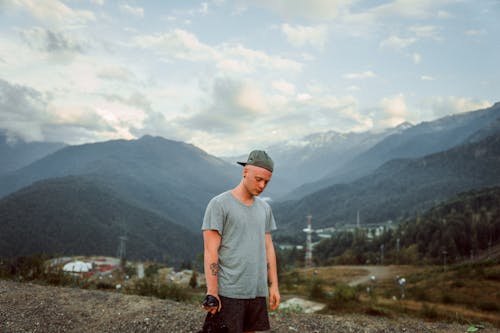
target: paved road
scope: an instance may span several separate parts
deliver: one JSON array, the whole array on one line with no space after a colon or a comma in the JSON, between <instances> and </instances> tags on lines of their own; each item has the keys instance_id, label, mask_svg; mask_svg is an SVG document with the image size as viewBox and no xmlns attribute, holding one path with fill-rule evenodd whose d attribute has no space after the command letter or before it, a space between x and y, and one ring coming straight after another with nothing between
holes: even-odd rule
<instances>
[{"instance_id":1,"label":"paved road","mask_svg":"<svg viewBox=\"0 0 500 333\"><path fill-rule=\"evenodd\" d=\"M345 266L349 267L366 270L366 274L362 276L356 278L348 283L349 286L355 286L360 284L364 284L369 282L371 276L375 276L378 281L393 278L394 274L392 272L390 267L386 266Z\"/></svg>"}]
</instances>

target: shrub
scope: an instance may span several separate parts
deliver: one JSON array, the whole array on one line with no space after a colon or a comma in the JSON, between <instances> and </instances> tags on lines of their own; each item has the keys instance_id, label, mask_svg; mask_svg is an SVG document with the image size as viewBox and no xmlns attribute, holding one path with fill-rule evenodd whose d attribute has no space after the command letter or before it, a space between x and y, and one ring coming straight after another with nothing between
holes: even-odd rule
<instances>
[{"instance_id":1,"label":"shrub","mask_svg":"<svg viewBox=\"0 0 500 333\"><path fill-rule=\"evenodd\" d=\"M295 304L282 308L284 307L280 307L279 310L279 312L285 314L300 314L304 312L304 310L300 305L296 304Z\"/></svg>"},{"instance_id":2,"label":"shrub","mask_svg":"<svg viewBox=\"0 0 500 333\"><path fill-rule=\"evenodd\" d=\"M197 275L196 271L193 270L189 283L189 286L194 289L195 288L197 287Z\"/></svg>"},{"instance_id":3,"label":"shrub","mask_svg":"<svg viewBox=\"0 0 500 333\"><path fill-rule=\"evenodd\" d=\"M60 268L58 269L54 269L47 272L46 273L44 277L44 281L48 284L51 285L62 286L66 286L71 284L73 280L73 278L67 274L61 269Z\"/></svg>"},{"instance_id":4,"label":"shrub","mask_svg":"<svg viewBox=\"0 0 500 333\"><path fill-rule=\"evenodd\" d=\"M441 294L441 299L442 303L449 304L456 302L452 295L449 294L445 292L443 292L442 296Z\"/></svg>"},{"instance_id":5,"label":"shrub","mask_svg":"<svg viewBox=\"0 0 500 333\"><path fill-rule=\"evenodd\" d=\"M494 302L482 302L478 304L478 308L484 311L489 311L493 312L500 311L500 305Z\"/></svg>"},{"instance_id":6,"label":"shrub","mask_svg":"<svg viewBox=\"0 0 500 333\"><path fill-rule=\"evenodd\" d=\"M186 289L175 284L162 284L158 287L156 296L162 299L169 299L174 300L179 302L181 301L185 301L189 299L189 295L186 290Z\"/></svg>"},{"instance_id":7,"label":"shrub","mask_svg":"<svg viewBox=\"0 0 500 333\"><path fill-rule=\"evenodd\" d=\"M335 289L327 304L328 308L333 309L339 309L347 306L348 308L351 304L359 302L359 291L357 288L351 287L345 284L338 284Z\"/></svg>"},{"instance_id":8,"label":"shrub","mask_svg":"<svg viewBox=\"0 0 500 333\"><path fill-rule=\"evenodd\" d=\"M451 287L456 288L461 288L465 286L465 282L462 280L457 280L452 282Z\"/></svg>"},{"instance_id":9,"label":"shrub","mask_svg":"<svg viewBox=\"0 0 500 333\"><path fill-rule=\"evenodd\" d=\"M310 289L310 296L312 299L321 300L325 299L326 297L327 296L323 286L323 282L319 279L314 279L311 284Z\"/></svg>"},{"instance_id":10,"label":"shrub","mask_svg":"<svg viewBox=\"0 0 500 333\"><path fill-rule=\"evenodd\" d=\"M423 318L431 319L433 320L438 318L438 314L435 307L433 306L428 306L427 304L423 304L421 309L420 312L421 316L425 317Z\"/></svg>"},{"instance_id":11,"label":"shrub","mask_svg":"<svg viewBox=\"0 0 500 333\"><path fill-rule=\"evenodd\" d=\"M422 301L426 301L430 300L430 297L425 289L417 286L410 288L408 288L408 294L412 296L415 300Z\"/></svg>"},{"instance_id":12,"label":"shrub","mask_svg":"<svg viewBox=\"0 0 500 333\"><path fill-rule=\"evenodd\" d=\"M182 287L175 284L159 284L151 278L144 278L139 280L134 283L134 293L143 296L152 296L157 297L163 299L169 299L177 301L184 301L189 299L189 295L186 289Z\"/></svg>"}]
</instances>

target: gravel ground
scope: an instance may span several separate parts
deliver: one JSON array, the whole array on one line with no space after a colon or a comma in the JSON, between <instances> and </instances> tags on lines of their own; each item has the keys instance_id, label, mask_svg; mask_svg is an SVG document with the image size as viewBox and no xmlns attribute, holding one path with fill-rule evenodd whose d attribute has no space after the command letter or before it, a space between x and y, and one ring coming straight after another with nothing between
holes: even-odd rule
<instances>
[{"instance_id":1,"label":"gravel ground","mask_svg":"<svg viewBox=\"0 0 500 333\"><path fill-rule=\"evenodd\" d=\"M19 332L196 332L201 328L205 313L195 306L147 297L100 291L46 286L0 280L0 333ZM426 322L422 320L410 318L391 319L358 315L339 315L291 314L280 313L271 315L271 332L322 332L357 332L419 332L466 332L468 327L464 325L436 322ZM499 330L489 326L480 333L500 332Z\"/></svg>"}]
</instances>

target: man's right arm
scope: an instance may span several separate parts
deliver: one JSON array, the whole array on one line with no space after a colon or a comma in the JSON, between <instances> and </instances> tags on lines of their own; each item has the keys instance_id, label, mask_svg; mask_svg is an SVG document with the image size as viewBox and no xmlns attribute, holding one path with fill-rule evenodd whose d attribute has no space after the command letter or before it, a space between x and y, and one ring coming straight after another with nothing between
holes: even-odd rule
<instances>
[{"instance_id":1,"label":"man's right arm","mask_svg":"<svg viewBox=\"0 0 500 333\"><path fill-rule=\"evenodd\" d=\"M205 276L207 287L207 294L215 296L219 301L219 309L213 308L208 308L207 310L213 313L220 309L220 300L218 294L218 276L219 268L218 251L220 246L221 240L221 236L217 230L203 230L204 246L204 264Z\"/></svg>"}]
</instances>

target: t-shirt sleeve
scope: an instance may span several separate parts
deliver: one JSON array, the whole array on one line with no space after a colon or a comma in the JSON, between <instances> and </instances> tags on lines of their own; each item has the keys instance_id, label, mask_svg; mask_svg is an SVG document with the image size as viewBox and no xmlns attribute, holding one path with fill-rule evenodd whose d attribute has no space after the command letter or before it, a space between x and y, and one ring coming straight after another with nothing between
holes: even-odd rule
<instances>
[{"instance_id":1,"label":"t-shirt sleeve","mask_svg":"<svg viewBox=\"0 0 500 333\"><path fill-rule=\"evenodd\" d=\"M266 227L266 233L268 233L272 231L277 229L276 222L270 206L267 206L267 210Z\"/></svg>"},{"instance_id":2,"label":"t-shirt sleeve","mask_svg":"<svg viewBox=\"0 0 500 333\"><path fill-rule=\"evenodd\" d=\"M222 236L224 220L224 215L223 210L220 204L217 200L212 199L207 206L204 216L202 227L201 230L217 230Z\"/></svg>"}]
</instances>

